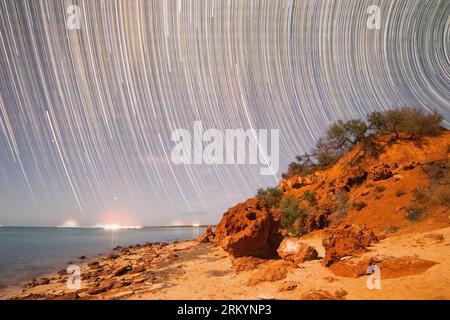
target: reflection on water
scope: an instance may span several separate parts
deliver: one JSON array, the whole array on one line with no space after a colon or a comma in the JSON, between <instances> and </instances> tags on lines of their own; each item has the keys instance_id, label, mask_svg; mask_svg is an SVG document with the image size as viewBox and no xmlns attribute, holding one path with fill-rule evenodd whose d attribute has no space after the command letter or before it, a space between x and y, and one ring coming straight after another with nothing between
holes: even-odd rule
<instances>
[{"instance_id":1,"label":"reflection on water","mask_svg":"<svg viewBox=\"0 0 450 320\"><path fill-rule=\"evenodd\" d=\"M116 230L110 230L86 228L40 228L18 227L1 227L0 232L0 288L19 283L43 274L53 272L65 267L71 262L81 261L76 258L84 254L89 258L109 251L118 246L126 246L158 241L171 242L177 240L184 240L197 238L204 230L203 228L177 227L150 227L138 229Z\"/></svg>"}]
</instances>

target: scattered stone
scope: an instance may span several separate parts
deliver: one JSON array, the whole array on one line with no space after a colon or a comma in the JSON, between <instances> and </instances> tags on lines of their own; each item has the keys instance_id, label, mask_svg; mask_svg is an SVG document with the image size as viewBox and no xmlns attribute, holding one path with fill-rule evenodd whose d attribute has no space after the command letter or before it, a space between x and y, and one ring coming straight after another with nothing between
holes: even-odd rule
<instances>
[{"instance_id":1,"label":"scattered stone","mask_svg":"<svg viewBox=\"0 0 450 320\"><path fill-rule=\"evenodd\" d=\"M436 262L425 260L415 257L407 256L403 256L403 257L387 259L377 264L380 268L382 277L383 279L404 277L405 276L418 275L424 273L428 269L432 267L437 264Z\"/></svg>"},{"instance_id":2,"label":"scattered stone","mask_svg":"<svg viewBox=\"0 0 450 320\"><path fill-rule=\"evenodd\" d=\"M88 258L84 255L83 255L78 258L82 260L84 260Z\"/></svg>"},{"instance_id":3,"label":"scattered stone","mask_svg":"<svg viewBox=\"0 0 450 320\"><path fill-rule=\"evenodd\" d=\"M123 299L128 297L134 294L134 292L130 290L129 291L125 291L117 293L111 296L110 299L115 300Z\"/></svg>"},{"instance_id":4,"label":"scattered stone","mask_svg":"<svg viewBox=\"0 0 450 320\"><path fill-rule=\"evenodd\" d=\"M114 283L111 289L116 289L131 285L131 281L127 280L121 280L123 281L118 281Z\"/></svg>"},{"instance_id":5,"label":"scattered stone","mask_svg":"<svg viewBox=\"0 0 450 320\"><path fill-rule=\"evenodd\" d=\"M444 242L445 238L442 234L427 234L422 237L427 240L431 240L437 243L441 243Z\"/></svg>"},{"instance_id":6,"label":"scattered stone","mask_svg":"<svg viewBox=\"0 0 450 320\"><path fill-rule=\"evenodd\" d=\"M99 262L97 261L93 261L89 263L88 262L88 266L92 267L96 267L99 266Z\"/></svg>"},{"instance_id":7,"label":"scattered stone","mask_svg":"<svg viewBox=\"0 0 450 320\"><path fill-rule=\"evenodd\" d=\"M359 224L348 224L340 222L324 230L322 238L322 244L326 251L322 264L327 267L338 261L345 256L352 256L366 251L366 247L373 243L378 242L378 239L372 230L370 230L367 226Z\"/></svg>"},{"instance_id":8,"label":"scattered stone","mask_svg":"<svg viewBox=\"0 0 450 320\"><path fill-rule=\"evenodd\" d=\"M36 279L32 279L32 280L24 284L25 289L26 288L30 288L34 287L38 285L38 283Z\"/></svg>"},{"instance_id":9,"label":"scattered stone","mask_svg":"<svg viewBox=\"0 0 450 320\"><path fill-rule=\"evenodd\" d=\"M115 280L109 279L101 282L98 287L93 289L87 292L91 295L97 295L97 294L105 292L109 290L113 287L116 282Z\"/></svg>"},{"instance_id":10,"label":"scattered stone","mask_svg":"<svg viewBox=\"0 0 450 320\"><path fill-rule=\"evenodd\" d=\"M371 263L371 259L366 258L364 259L354 259L344 260L338 261L331 265L330 269L336 276L356 278L367 274L368 267Z\"/></svg>"},{"instance_id":11,"label":"scattered stone","mask_svg":"<svg viewBox=\"0 0 450 320\"><path fill-rule=\"evenodd\" d=\"M339 299L344 299L344 297L349 293L346 290L342 289L338 290L335 293L335 297Z\"/></svg>"},{"instance_id":12,"label":"scattered stone","mask_svg":"<svg viewBox=\"0 0 450 320\"><path fill-rule=\"evenodd\" d=\"M328 277L324 277L323 279L330 283L332 283L336 281L338 281L338 279L331 276L326 276Z\"/></svg>"},{"instance_id":13,"label":"scattered stone","mask_svg":"<svg viewBox=\"0 0 450 320\"><path fill-rule=\"evenodd\" d=\"M211 226L208 226L206 230L201 234L197 240L198 242L202 243L206 243L211 242L214 240L215 236L214 231L213 231Z\"/></svg>"},{"instance_id":14,"label":"scattered stone","mask_svg":"<svg viewBox=\"0 0 450 320\"><path fill-rule=\"evenodd\" d=\"M127 272L130 274L134 274L144 272L146 270L145 266L141 265L139 266L133 267L131 271Z\"/></svg>"},{"instance_id":15,"label":"scattered stone","mask_svg":"<svg viewBox=\"0 0 450 320\"><path fill-rule=\"evenodd\" d=\"M116 269L112 272L112 276L117 277L117 276L121 276L127 273L132 269L131 266L127 265L123 266L122 266Z\"/></svg>"},{"instance_id":16,"label":"scattered stone","mask_svg":"<svg viewBox=\"0 0 450 320\"><path fill-rule=\"evenodd\" d=\"M120 256L120 255L113 253L109 255L108 258L109 259L113 260L119 258Z\"/></svg>"},{"instance_id":17,"label":"scattered stone","mask_svg":"<svg viewBox=\"0 0 450 320\"><path fill-rule=\"evenodd\" d=\"M283 282L278 289L278 291L282 292L285 291L291 291L297 288L298 284L297 282L293 281L287 281Z\"/></svg>"},{"instance_id":18,"label":"scattered stone","mask_svg":"<svg viewBox=\"0 0 450 320\"><path fill-rule=\"evenodd\" d=\"M80 298L79 294L76 292L70 292L72 293L67 293L59 295L51 296L46 297L46 299L53 300L79 300Z\"/></svg>"},{"instance_id":19,"label":"scattered stone","mask_svg":"<svg viewBox=\"0 0 450 320\"><path fill-rule=\"evenodd\" d=\"M62 269L57 272L59 276L62 276L67 274L67 270L66 269Z\"/></svg>"},{"instance_id":20,"label":"scattered stone","mask_svg":"<svg viewBox=\"0 0 450 320\"><path fill-rule=\"evenodd\" d=\"M394 174L390 168L388 164L380 164L370 169L369 177L374 181L378 181L385 180L391 178Z\"/></svg>"},{"instance_id":21,"label":"scattered stone","mask_svg":"<svg viewBox=\"0 0 450 320\"><path fill-rule=\"evenodd\" d=\"M177 260L178 256L177 254L170 253L167 258L171 264L172 263L175 262Z\"/></svg>"},{"instance_id":22,"label":"scattered stone","mask_svg":"<svg viewBox=\"0 0 450 320\"><path fill-rule=\"evenodd\" d=\"M287 267L283 262L279 261L275 261L270 264L263 267L255 271L249 279L247 283L248 286L253 286L261 282L273 282L281 280L286 278L287 274Z\"/></svg>"},{"instance_id":23,"label":"scattered stone","mask_svg":"<svg viewBox=\"0 0 450 320\"><path fill-rule=\"evenodd\" d=\"M168 286L167 285L163 283L156 283L158 284L153 284L149 289L149 291L156 291L164 288Z\"/></svg>"},{"instance_id":24,"label":"scattered stone","mask_svg":"<svg viewBox=\"0 0 450 320\"><path fill-rule=\"evenodd\" d=\"M271 295L267 294L260 294L258 297L258 299L263 300L275 300L275 297Z\"/></svg>"},{"instance_id":25,"label":"scattered stone","mask_svg":"<svg viewBox=\"0 0 450 320\"><path fill-rule=\"evenodd\" d=\"M266 261L266 260L260 258L254 257L239 257L237 258L231 257L231 262L232 266L236 272L247 271L253 270L257 268L257 266Z\"/></svg>"},{"instance_id":26,"label":"scattered stone","mask_svg":"<svg viewBox=\"0 0 450 320\"><path fill-rule=\"evenodd\" d=\"M302 242L299 238L289 237L284 238L277 251L280 257L286 260L291 261L297 264L300 264L306 261L312 260L318 258L318 252L314 247Z\"/></svg>"},{"instance_id":27,"label":"scattered stone","mask_svg":"<svg viewBox=\"0 0 450 320\"><path fill-rule=\"evenodd\" d=\"M50 283L50 279L46 278L42 278L36 283L39 285L45 285Z\"/></svg>"},{"instance_id":28,"label":"scattered stone","mask_svg":"<svg viewBox=\"0 0 450 320\"><path fill-rule=\"evenodd\" d=\"M323 290L311 290L303 294L300 299L303 300L344 300L345 295L348 293L344 290L342 289L337 291L333 294L327 291Z\"/></svg>"}]
</instances>

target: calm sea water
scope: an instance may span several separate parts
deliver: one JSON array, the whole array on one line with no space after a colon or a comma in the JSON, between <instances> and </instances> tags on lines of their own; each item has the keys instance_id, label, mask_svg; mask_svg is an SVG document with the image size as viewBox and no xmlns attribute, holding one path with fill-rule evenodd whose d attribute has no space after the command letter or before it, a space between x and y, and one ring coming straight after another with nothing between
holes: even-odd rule
<instances>
[{"instance_id":1,"label":"calm sea water","mask_svg":"<svg viewBox=\"0 0 450 320\"><path fill-rule=\"evenodd\" d=\"M77 258L84 254L88 259L99 255L108 253L116 246L125 246L160 241L169 242L177 240L184 240L196 238L205 230L201 228L177 227L164 228L152 227L130 230L110 230L87 228L45 228L23 227L0 227L0 288L16 285L42 275L57 271L68 266L70 262L76 263L82 261Z\"/></svg>"}]
</instances>

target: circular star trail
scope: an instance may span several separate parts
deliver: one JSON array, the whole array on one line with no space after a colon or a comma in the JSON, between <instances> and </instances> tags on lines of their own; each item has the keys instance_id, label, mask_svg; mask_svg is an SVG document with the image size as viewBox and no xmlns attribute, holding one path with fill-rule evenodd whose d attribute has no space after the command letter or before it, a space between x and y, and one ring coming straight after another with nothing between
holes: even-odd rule
<instances>
[{"instance_id":1,"label":"circular star trail","mask_svg":"<svg viewBox=\"0 0 450 320\"><path fill-rule=\"evenodd\" d=\"M442 113L448 126L450 118L450 1L442 0L279 0L238 1L224 0L154 0L2 0L0 6L0 224L54 225L71 218L85 225L95 224L106 214L118 214L138 224L215 223L226 208L252 195L257 188L277 184L273 176L261 176L257 165L174 165L170 160L172 130L180 128L192 129L193 121L202 121L204 128L280 129L280 174L295 155L309 150L328 125L335 120L362 117L372 111L404 106L413 106ZM67 29L67 7L73 4L80 7L80 29ZM379 8L380 28L368 28L372 4Z\"/></svg>"}]
</instances>

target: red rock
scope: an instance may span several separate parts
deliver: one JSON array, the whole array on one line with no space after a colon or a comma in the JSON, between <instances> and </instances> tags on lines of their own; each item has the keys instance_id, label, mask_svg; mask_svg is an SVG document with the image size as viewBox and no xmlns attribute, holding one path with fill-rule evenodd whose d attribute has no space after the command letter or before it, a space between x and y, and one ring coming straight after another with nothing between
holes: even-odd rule
<instances>
[{"instance_id":1,"label":"red rock","mask_svg":"<svg viewBox=\"0 0 450 320\"><path fill-rule=\"evenodd\" d=\"M58 271L58 275L62 276L67 274L67 270L66 269L62 269Z\"/></svg>"},{"instance_id":2,"label":"red rock","mask_svg":"<svg viewBox=\"0 0 450 320\"><path fill-rule=\"evenodd\" d=\"M93 261L89 263L88 262L88 266L92 267L96 267L99 266L99 262L97 261Z\"/></svg>"},{"instance_id":3,"label":"red rock","mask_svg":"<svg viewBox=\"0 0 450 320\"><path fill-rule=\"evenodd\" d=\"M44 278L40 279L37 283L39 285L45 285L50 283L50 279L46 278Z\"/></svg>"},{"instance_id":4,"label":"red rock","mask_svg":"<svg viewBox=\"0 0 450 320\"><path fill-rule=\"evenodd\" d=\"M350 259L336 262L330 266L330 271L332 271L336 276L356 278L367 274L367 269L371 262L371 259Z\"/></svg>"},{"instance_id":5,"label":"red rock","mask_svg":"<svg viewBox=\"0 0 450 320\"><path fill-rule=\"evenodd\" d=\"M311 290L302 295L300 299L303 300L343 300L346 294L348 293L344 290L342 289L337 291L333 294L327 291L323 290Z\"/></svg>"},{"instance_id":6,"label":"red rock","mask_svg":"<svg viewBox=\"0 0 450 320\"><path fill-rule=\"evenodd\" d=\"M176 254L170 253L167 258L170 263L172 263L176 261L178 259L178 255Z\"/></svg>"},{"instance_id":7,"label":"red rock","mask_svg":"<svg viewBox=\"0 0 450 320\"><path fill-rule=\"evenodd\" d=\"M286 278L287 274L287 268L285 263L281 261L275 261L270 264L266 265L263 267L255 271L249 279L247 283L248 286L253 286L261 282L272 282L281 280Z\"/></svg>"},{"instance_id":8,"label":"red rock","mask_svg":"<svg viewBox=\"0 0 450 320\"><path fill-rule=\"evenodd\" d=\"M109 279L101 282L98 287L87 292L91 295L97 295L97 294L105 292L109 290L115 285L116 281L111 279Z\"/></svg>"},{"instance_id":9,"label":"red rock","mask_svg":"<svg viewBox=\"0 0 450 320\"><path fill-rule=\"evenodd\" d=\"M236 257L249 256L262 257L260 258L272 257L276 255L276 251L282 239L280 231L280 226L281 214L278 209L269 209L266 203L255 198L251 198L245 202L241 203L230 209L225 213L216 228L216 238L219 245L225 250Z\"/></svg>"},{"instance_id":10,"label":"red rock","mask_svg":"<svg viewBox=\"0 0 450 320\"><path fill-rule=\"evenodd\" d=\"M297 288L298 285L297 282L291 281L285 281L283 284L282 283L278 289L279 292L287 291L291 291Z\"/></svg>"},{"instance_id":11,"label":"red rock","mask_svg":"<svg viewBox=\"0 0 450 320\"><path fill-rule=\"evenodd\" d=\"M134 274L144 272L146 270L145 266L142 265L140 266L133 267L133 269L127 273L131 274Z\"/></svg>"},{"instance_id":12,"label":"red rock","mask_svg":"<svg viewBox=\"0 0 450 320\"><path fill-rule=\"evenodd\" d=\"M266 260L255 257L248 256L250 257L244 257L232 258L231 263L236 272L246 271L253 270L257 268L257 266L266 261Z\"/></svg>"},{"instance_id":13,"label":"red rock","mask_svg":"<svg viewBox=\"0 0 450 320\"><path fill-rule=\"evenodd\" d=\"M350 256L364 252L366 247L373 243L379 242L376 235L368 228L364 225L356 224L351 225L340 222L324 230L322 238L322 244L326 251L322 264L327 267L338 261L345 256Z\"/></svg>"},{"instance_id":14,"label":"red rock","mask_svg":"<svg viewBox=\"0 0 450 320\"><path fill-rule=\"evenodd\" d=\"M323 279L330 283L332 283L336 281L338 281L338 279L330 276L326 276L328 277L324 277Z\"/></svg>"},{"instance_id":15,"label":"red rock","mask_svg":"<svg viewBox=\"0 0 450 320\"><path fill-rule=\"evenodd\" d=\"M211 242L214 240L215 236L214 231L213 231L211 226L208 226L206 230L201 234L197 240L198 242L202 243L206 243Z\"/></svg>"},{"instance_id":16,"label":"red rock","mask_svg":"<svg viewBox=\"0 0 450 320\"><path fill-rule=\"evenodd\" d=\"M52 297L47 298L50 300L79 300L80 298L77 292L72 292L70 293L66 293L61 295L57 295Z\"/></svg>"},{"instance_id":17,"label":"red rock","mask_svg":"<svg viewBox=\"0 0 450 320\"><path fill-rule=\"evenodd\" d=\"M373 181L377 181L384 180L391 178L394 174L391 170L389 164L384 163L376 165L369 169L369 176Z\"/></svg>"},{"instance_id":18,"label":"red rock","mask_svg":"<svg viewBox=\"0 0 450 320\"><path fill-rule=\"evenodd\" d=\"M304 227L307 233L317 230L323 229L327 227L328 227L329 222L328 220L328 216L332 213L326 210L320 210L315 213L309 214L305 222Z\"/></svg>"},{"instance_id":19,"label":"red rock","mask_svg":"<svg viewBox=\"0 0 450 320\"><path fill-rule=\"evenodd\" d=\"M122 266L116 269L112 272L112 276L121 276L127 273L131 270L131 266L127 265L123 266Z\"/></svg>"},{"instance_id":20,"label":"red rock","mask_svg":"<svg viewBox=\"0 0 450 320\"><path fill-rule=\"evenodd\" d=\"M425 260L419 258L408 256L403 256L403 257L387 259L377 264L380 268L381 272L381 276L383 279L390 278L397 278L405 276L418 275L424 273L428 269L432 267L437 264L436 262Z\"/></svg>"},{"instance_id":21,"label":"red rock","mask_svg":"<svg viewBox=\"0 0 450 320\"><path fill-rule=\"evenodd\" d=\"M315 248L305 243L302 243L300 239L291 237L284 238L277 251L280 257L286 260L291 261L297 264L300 264L306 261L312 260L317 258L318 254Z\"/></svg>"}]
</instances>

